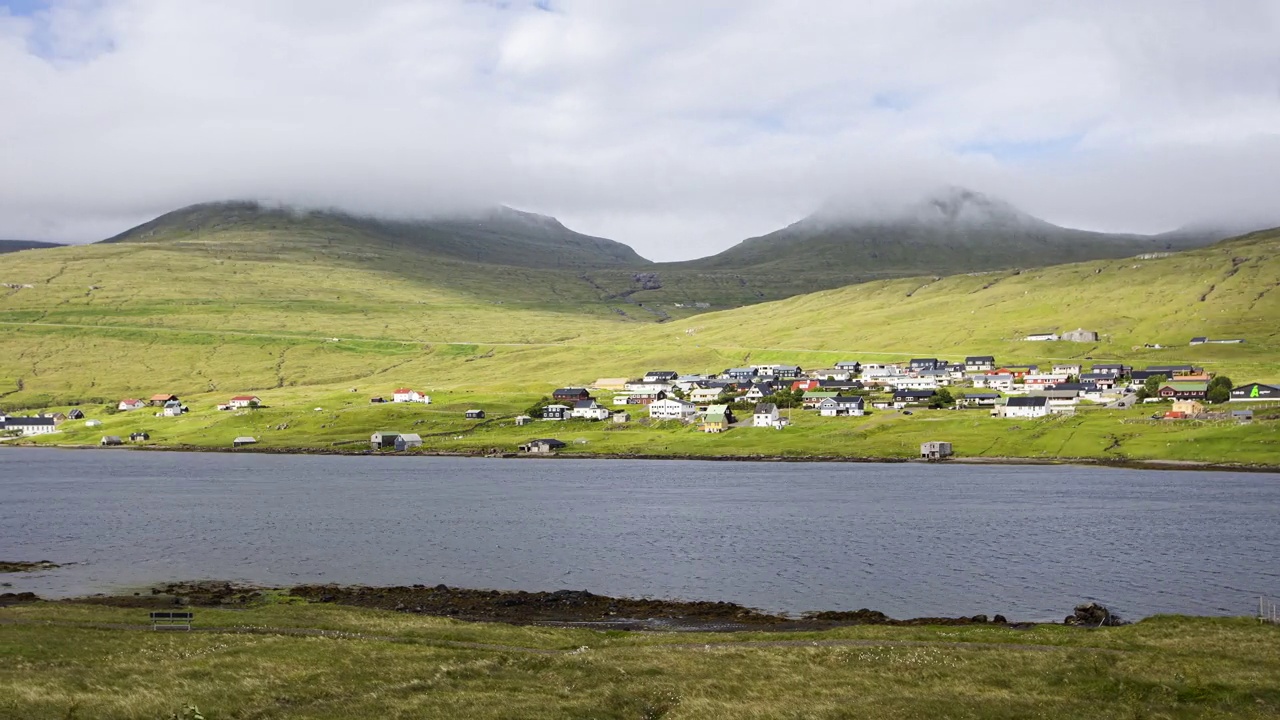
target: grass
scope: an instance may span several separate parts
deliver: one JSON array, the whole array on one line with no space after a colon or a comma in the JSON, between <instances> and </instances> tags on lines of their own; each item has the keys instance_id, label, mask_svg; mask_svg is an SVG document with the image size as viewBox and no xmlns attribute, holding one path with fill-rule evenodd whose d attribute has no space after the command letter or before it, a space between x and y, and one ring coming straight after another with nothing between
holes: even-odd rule
<instances>
[{"instance_id":1,"label":"grass","mask_svg":"<svg viewBox=\"0 0 1280 720\"><path fill-rule=\"evenodd\" d=\"M1108 260L1032 270L876 282L655 324L573 274L553 269L492 272L456 260L361 255L259 230L206 235L172 243L140 242L11 253L0 264L0 281L32 288L0 288L0 411L84 408L105 426L91 432L72 423L42 443L96 443L102 435L148 430L156 443L217 447L244 433L259 437L264 447L326 447L359 441L378 429L430 434L429 449L447 451L511 450L534 434L568 434L572 452L641 453L655 455L821 455L905 457L927 439L950 439L960 455L1223 461L1280 464L1273 420L1246 427L1214 422L1152 423L1141 410L1014 424L971 413L832 419L796 414L797 425L780 434L742 429L712 438L688 429L570 425L514 429L508 419L557 386L587 384L599 377L637 376L656 367L695 373L772 360L824 367L843 359L899 361L910 357L994 354L1000 363L1125 361L1137 365L1190 362L1244 381L1280 382L1280 333L1278 232L1261 233L1211 247L1155 259ZM100 409L125 397L148 397L157 392L175 392L196 410L182 419L155 419L144 413L110 416ZM439 404L414 410L367 406L367 397L408 385L433 394ZM1097 344L1019 342L1028 331L1081 326L1104 333ZM271 408L254 414L216 414L211 406L244 392L260 394ZM1194 335L1247 338L1245 345L1186 345ZM480 426L462 421L461 411L479 403L495 421Z\"/></svg>"},{"instance_id":2,"label":"grass","mask_svg":"<svg viewBox=\"0 0 1280 720\"><path fill-rule=\"evenodd\" d=\"M196 610L197 627L322 628L379 637L300 636L266 630L256 634L207 632L171 633L75 626L70 623L145 623L143 611L58 604L38 604L0 610L0 619L39 623L6 625L0 636L0 716L39 720L46 718L164 718L188 705L198 706L206 718L737 718L1200 718L1204 717L1269 718L1280 712L1279 628L1243 619L1152 618L1132 626L1086 631L1047 626L1033 629L855 627L819 633L732 635L604 632L469 624L434 618L329 606L279 604L243 610ZM460 647L458 641L517 647L505 650Z\"/></svg>"}]
</instances>

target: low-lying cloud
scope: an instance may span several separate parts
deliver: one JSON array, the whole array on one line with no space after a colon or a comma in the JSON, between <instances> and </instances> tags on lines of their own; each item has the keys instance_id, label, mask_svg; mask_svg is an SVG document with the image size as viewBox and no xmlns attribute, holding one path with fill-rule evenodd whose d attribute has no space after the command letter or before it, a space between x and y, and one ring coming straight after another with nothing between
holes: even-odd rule
<instances>
[{"instance_id":1,"label":"low-lying cloud","mask_svg":"<svg viewBox=\"0 0 1280 720\"><path fill-rule=\"evenodd\" d=\"M597 0L274 0L52 0L0 1L0 236L89 242L188 203L247 197L400 216L425 215L499 202L557 216L574 229L622 240L655 260L702 256L794 221L829 199L894 188L906 197L945 184L971 186L1060 224L1117 231L1160 231L1199 220L1280 218L1280 3L1275 0L1028 3L1017 0L786 2L779 0L604 2Z\"/></svg>"}]
</instances>

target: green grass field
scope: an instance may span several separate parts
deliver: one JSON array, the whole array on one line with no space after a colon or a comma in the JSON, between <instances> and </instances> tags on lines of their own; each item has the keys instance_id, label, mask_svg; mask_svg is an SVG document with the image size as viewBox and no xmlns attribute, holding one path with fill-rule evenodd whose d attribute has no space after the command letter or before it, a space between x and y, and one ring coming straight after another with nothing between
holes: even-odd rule
<instances>
[{"instance_id":1,"label":"green grass field","mask_svg":"<svg viewBox=\"0 0 1280 720\"><path fill-rule=\"evenodd\" d=\"M995 354L1001 363L1126 361L1134 365L1193 362L1237 381L1280 382L1279 285L1280 232L1262 233L1169 257L1100 261L1035 270L873 282L730 311L700 314L658 323L633 305L609 299L569 272L509 269L514 275L485 276L461 261L368 258L290 236L287 243L261 230L164 243L140 242L20 252L0 260L0 299L0 411L54 410L79 405L106 424L90 432L72 423L44 443L95 444L102 435L150 431L154 442L217 447L248 433L268 447L331 448L361 440L377 429L421 433L434 451L508 450L537 434L567 435L573 452L711 455L808 455L904 457L926 439L949 439L960 455L1179 460L1280 464L1273 420L1244 427L1212 422L1152 423L1145 413L1082 413L1079 418L1011 424L970 413L826 420L798 413L796 426L778 434L744 429L709 438L687 428L571 426L515 428L506 420L557 386L586 384L600 377L636 376L656 367L698 373L768 361L825 367L839 360L901 360L918 355L960 359L967 354ZM148 397L159 392L180 394L196 411L182 419L158 419L142 413L106 417L100 409L125 397ZM438 405L417 409L368 407L367 398L405 385L435 395ZM1097 344L1020 342L1032 330L1097 329L1104 338ZM216 414L211 406L244 392L260 394L271 408L250 414ZM461 411L480 403L495 421L478 427L461 421ZM1244 345L1187 345L1195 335L1246 338Z\"/></svg>"},{"instance_id":2,"label":"green grass field","mask_svg":"<svg viewBox=\"0 0 1280 720\"><path fill-rule=\"evenodd\" d=\"M1273 718L1280 714L1280 628L1249 619L1157 617L1130 626L1090 630L1046 625L1020 631L995 627L856 627L806 633L632 633L464 623L444 619L325 605L272 604L243 610L196 610L196 632L154 632L137 627L146 622L146 611L71 604L39 603L0 610L0 717L28 720L169 718L193 705L209 720L232 718L670 718L1035 718Z\"/></svg>"}]
</instances>

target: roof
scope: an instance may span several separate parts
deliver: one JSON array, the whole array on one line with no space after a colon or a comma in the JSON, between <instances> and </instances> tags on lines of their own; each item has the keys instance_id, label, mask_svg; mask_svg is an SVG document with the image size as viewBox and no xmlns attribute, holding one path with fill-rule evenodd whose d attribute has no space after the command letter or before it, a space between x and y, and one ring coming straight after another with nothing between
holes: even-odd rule
<instances>
[{"instance_id":1,"label":"roof","mask_svg":"<svg viewBox=\"0 0 1280 720\"><path fill-rule=\"evenodd\" d=\"M1161 389L1170 388L1176 391L1202 392L1207 390L1208 384L1204 382L1180 382L1174 381L1162 383Z\"/></svg>"},{"instance_id":2,"label":"roof","mask_svg":"<svg viewBox=\"0 0 1280 720\"><path fill-rule=\"evenodd\" d=\"M526 444L530 445L539 444L544 444L556 447L563 447L567 444L557 439L534 439L536 440L531 440Z\"/></svg>"},{"instance_id":3,"label":"roof","mask_svg":"<svg viewBox=\"0 0 1280 720\"><path fill-rule=\"evenodd\" d=\"M422 437L418 434L414 434L406 434L399 436L401 440L408 442L422 442Z\"/></svg>"},{"instance_id":4,"label":"roof","mask_svg":"<svg viewBox=\"0 0 1280 720\"><path fill-rule=\"evenodd\" d=\"M237 437L234 441L236 443L257 443L256 438L246 436Z\"/></svg>"},{"instance_id":5,"label":"roof","mask_svg":"<svg viewBox=\"0 0 1280 720\"><path fill-rule=\"evenodd\" d=\"M590 393L586 388L576 387L571 387L569 388L559 388L554 391L554 395L566 394L571 395L579 395L583 393Z\"/></svg>"},{"instance_id":6,"label":"roof","mask_svg":"<svg viewBox=\"0 0 1280 720\"><path fill-rule=\"evenodd\" d=\"M125 398L120 401L121 403L128 404L137 404L141 402L140 400L131 398Z\"/></svg>"},{"instance_id":7,"label":"roof","mask_svg":"<svg viewBox=\"0 0 1280 720\"><path fill-rule=\"evenodd\" d=\"M824 398L823 403L832 402L837 404L856 405L860 405L864 404L864 399L860 396L837 396L833 397Z\"/></svg>"},{"instance_id":8,"label":"roof","mask_svg":"<svg viewBox=\"0 0 1280 720\"><path fill-rule=\"evenodd\" d=\"M1048 398L1044 396L1024 396L1022 397L1008 397L1006 407L1047 407Z\"/></svg>"},{"instance_id":9,"label":"roof","mask_svg":"<svg viewBox=\"0 0 1280 720\"><path fill-rule=\"evenodd\" d=\"M652 376L653 377L678 377L678 373L674 371L662 370L657 371L650 371L645 374L646 377Z\"/></svg>"},{"instance_id":10,"label":"roof","mask_svg":"<svg viewBox=\"0 0 1280 720\"><path fill-rule=\"evenodd\" d=\"M708 407L707 412L708 415L713 414L724 414L728 412L729 406L724 404L718 405L712 405Z\"/></svg>"},{"instance_id":11,"label":"roof","mask_svg":"<svg viewBox=\"0 0 1280 720\"><path fill-rule=\"evenodd\" d=\"M597 406L599 404L593 400L578 400L574 405L574 409L591 409Z\"/></svg>"},{"instance_id":12,"label":"roof","mask_svg":"<svg viewBox=\"0 0 1280 720\"><path fill-rule=\"evenodd\" d=\"M803 397L806 399L819 399L834 398L838 396L839 392L827 391L821 391L809 390L804 393Z\"/></svg>"},{"instance_id":13,"label":"roof","mask_svg":"<svg viewBox=\"0 0 1280 720\"><path fill-rule=\"evenodd\" d=\"M402 388L400 389L396 389L393 394L406 394L416 392L409 388Z\"/></svg>"},{"instance_id":14,"label":"roof","mask_svg":"<svg viewBox=\"0 0 1280 720\"><path fill-rule=\"evenodd\" d=\"M756 373L756 369L752 368L732 368L726 371L729 374L752 374Z\"/></svg>"},{"instance_id":15,"label":"roof","mask_svg":"<svg viewBox=\"0 0 1280 720\"><path fill-rule=\"evenodd\" d=\"M962 396L967 399L995 399L1000 397L999 393L991 392L967 392Z\"/></svg>"},{"instance_id":16,"label":"roof","mask_svg":"<svg viewBox=\"0 0 1280 720\"><path fill-rule=\"evenodd\" d=\"M722 412L713 413L709 412L704 416L703 423L727 423L728 421L726 413Z\"/></svg>"},{"instance_id":17,"label":"roof","mask_svg":"<svg viewBox=\"0 0 1280 720\"><path fill-rule=\"evenodd\" d=\"M980 362L989 362L994 363L994 356L969 356L965 358L965 363Z\"/></svg>"},{"instance_id":18,"label":"roof","mask_svg":"<svg viewBox=\"0 0 1280 720\"><path fill-rule=\"evenodd\" d=\"M894 398L917 397L932 397L937 393L933 390L929 389L914 390L916 389L900 389L894 391Z\"/></svg>"},{"instance_id":19,"label":"roof","mask_svg":"<svg viewBox=\"0 0 1280 720\"><path fill-rule=\"evenodd\" d=\"M231 401L251 401L260 399L256 396L238 396L231 398Z\"/></svg>"},{"instance_id":20,"label":"roof","mask_svg":"<svg viewBox=\"0 0 1280 720\"><path fill-rule=\"evenodd\" d=\"M151 401L160 401L167 400L177 397L171 394L156 394L151 397Z\"/></svg>"},{"instance_id":21,"label":"roof","mask_svg":"<svg viewBox=\"0 0 1280 720\"><path fill-rule=\"evenodd\" d=\"M777 406L773 403L760 403L755 406L754 414L770 414L777 411Z\"/></svg>"}]
</instances>

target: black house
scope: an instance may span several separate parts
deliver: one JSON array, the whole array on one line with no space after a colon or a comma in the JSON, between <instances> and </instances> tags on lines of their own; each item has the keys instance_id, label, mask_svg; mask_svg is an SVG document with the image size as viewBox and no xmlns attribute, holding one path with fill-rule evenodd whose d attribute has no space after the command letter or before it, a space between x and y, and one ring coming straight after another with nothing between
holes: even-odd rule
<instances>
[{"instance_id":1,"label":"black house","mask_svg":"<svg viewBox=\"0 0 1280 720\"><path fill-rule=\"evenodd\" d=\"M553 399L560 402L571 402L575 403L579 401L591 399L591 394L586 388L559 388L554 391L553 395Z\"/></svg>"}]
</instances>

